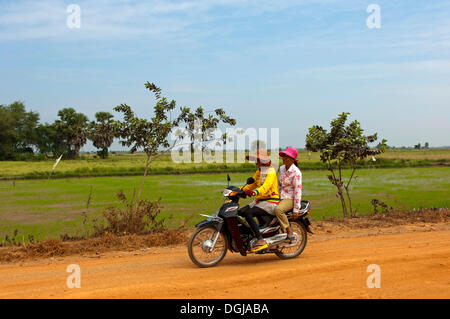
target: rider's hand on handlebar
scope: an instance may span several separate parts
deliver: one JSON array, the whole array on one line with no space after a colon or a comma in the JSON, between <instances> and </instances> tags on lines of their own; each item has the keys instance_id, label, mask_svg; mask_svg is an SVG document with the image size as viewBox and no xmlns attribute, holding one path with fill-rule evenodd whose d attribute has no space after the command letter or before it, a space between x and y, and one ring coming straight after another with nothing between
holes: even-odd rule
<instances>
[{"instance_id":1,"label":"rider's hand on handlebar","mask_svg":"<svg viewBox=\"0 0 450 319\"><path fill-rule=\"evenodd\" d=\"M251 190L246 190L248 191L245 191L247 196L251 197L252 196L256 196L256 192L255 192Z\"/></svg>"}]
</instances>

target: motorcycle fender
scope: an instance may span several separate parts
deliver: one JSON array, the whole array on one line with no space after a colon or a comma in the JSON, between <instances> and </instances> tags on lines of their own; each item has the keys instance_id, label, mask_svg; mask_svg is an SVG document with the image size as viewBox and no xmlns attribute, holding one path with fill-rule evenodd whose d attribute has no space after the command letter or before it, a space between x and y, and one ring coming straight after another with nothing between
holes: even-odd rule
<instances>
[{"instance_id":1,"label":"motorcycle fender","mask_svg":"<svg viewBox=\"0 0 450 319\"><path fill-rule=\"evenodd\" d=\"M210 225L214 227L219 231L222 229L223 222L221 222L213 220L203 220L195 225L195 227L201 227L205 226Z\"/></svg>"},{"instance_id":2,"label":"motorcycle fender","mask_svg":"<svg viewBox=\"0 0 450 319\"><path fill-rule=\"evenodd\" d=\"M308 218L304 217L306 218L301 218L300 221L302 222L306 229L310 234L314 234L311 230L310 226L311 224Z\"/></svg>"}]
</instances>

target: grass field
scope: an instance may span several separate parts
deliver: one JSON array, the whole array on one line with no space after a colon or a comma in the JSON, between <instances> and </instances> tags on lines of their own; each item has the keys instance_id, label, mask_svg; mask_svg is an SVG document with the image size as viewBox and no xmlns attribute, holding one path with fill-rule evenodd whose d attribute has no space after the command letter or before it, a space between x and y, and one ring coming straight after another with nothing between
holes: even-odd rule
<instances>
[{"instance_id":1,"label":"grass field","mask_svg":"<svg viewBox=\"0 0 450 319\"><path fill-rule=\"evenodd\" d=\"M143 153L131 154L112 154L109 158L102 160L91 154L83 155L81 159L73 160L62 160L57 167L52 177L104 176L137 175L143 174L146 157ZM426 150L390 150L376 157L375 163L370 159L360 163L360 167L417 167L444 164L448 165L450 161L450 149L430 149ZM234 163L185 163L177 164L172 161L170 154L164 154L150 164L150 174L198 173L207 172L211 173L226 172L251 172L254 164L248 163L237 163L237 157L244 159L244 152L232 155L236 159ZM48 178L54 163L53 159L43 161L0 161L0 179L27 178ZM314 169L324 169L318 154L301 151L299 155L300 164L303 170ZM275 158L279 155L275 152L271 157Z\"/></svg>"},{"instance_id":2,"label":"grass field","mask_svg":"<svg viewBox=\"0 0 450 319\"><path fill-rule=\"evenodd\" d=\"M82 213L87 212L89 216L98 216L103 208L109 205L117 205L116 194L121 188L129 196L139 187L141 176L123 176L121 177L108 177L0 181L0 242L4 241L5 234L13 235L17 228L16 240L27 240L27 236L32 234L35 240L40 240L58 236L62 234L77 235L84 235L87 229L83 225ZM397 209L409 209L423 207L450 207L450 167L420 167L418 168L368 169L358 169L352 190L354 206L361 215L373 211L370 201L375 198L380 200ZM162 196L163 211L162 216L174 215L169 226L175 226L190 216L196 215L189 223L191 226L203 218L198 213L213 213L219 208L223 200L221 192L226 185L226 174L192 174L188 175L170 175L148 176L144 191L145 198L155 200ZM336 191L326 177L327 171L310 170L303 172L303 198L311 201L312 207L311 217L316 220L329 216L342 216L340 204L335 195ZM231 174L232 185L242 185L250 174L246 173ZM92 196L87 210L87 203L92 187ZM240 203L248 203L249 198Z\"/></svg>"}]
</instances>

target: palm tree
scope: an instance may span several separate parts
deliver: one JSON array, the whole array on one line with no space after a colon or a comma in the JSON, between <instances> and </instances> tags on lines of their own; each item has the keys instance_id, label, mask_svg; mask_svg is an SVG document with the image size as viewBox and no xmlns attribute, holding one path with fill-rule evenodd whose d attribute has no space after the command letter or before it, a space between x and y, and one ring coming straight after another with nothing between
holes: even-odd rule
<instances>
[{"instance_id":1,"label":"palm tree","mask_svg":"<svg viewBox=\"0 0 450 319\"><path fill-rule=\"evenodd\" d=\"M87 127L88 119L85 115L81 113L77 113L73 108L64 108L57 113L61 120L55 120L55 125L58 132L63 138L67 148L67 157L72 159L78 157L81 147L85 145L87 141L88 129Z\"/></svg>"},{"instance_id":2,"label":"palm tree","mask_svg":"<svg viewBox=\"0 0 450 319\"><path fill-rule=\"evenodd\" d=\"M98 112L95 114L96 122L91 122L89 128L89 138L97 149L101 149L97 153L102 159L108 157L108 149L113 142L115 136L115 132L112 119L113 115L108 112Z\"/></svg>"}]
</instances>

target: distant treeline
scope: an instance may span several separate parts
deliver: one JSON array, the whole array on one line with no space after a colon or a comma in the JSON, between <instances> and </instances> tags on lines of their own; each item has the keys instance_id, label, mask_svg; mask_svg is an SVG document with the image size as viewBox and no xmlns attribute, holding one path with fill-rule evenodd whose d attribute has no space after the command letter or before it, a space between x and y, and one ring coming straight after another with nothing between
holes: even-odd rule
<instances>
[{"instance_id":1,"label":"distant treeline","mask_svg":"<svg viewBox=\"0 0 450 319\"><path fill-rule=\"evenodd\" d=\"M62 108L57 114L59 118L52 123L39 123L40 117L38 112L26 111L25 106L22 102L17 101L9 105L0 105L0 161L9 160L35 160L58 157L62 155L66 159L78 158L82 147L90 140L98 150L97 154L102 158L108 157L108 150L115 138L113 115L108 112L96 112L94 121L90 121L85 114L76 112L74 108ZM418 144L413 147L386 147L390 149L430 149L429 143L425 141L424 145ZM118 154L126 151L117 151Z\"/></svg>"},{"instance_id":2,"label":"distant treeline","mask_svg":"<svg viewBox=\"0 0 450 319\"><path fill-rule=\"evenodd\" d=\"M107 112L99 112L95 114L96 121L90 122L87 116L81 113L77 113L73 108L63 108L58 113L59 118L52 123L39 123L40 117L37 112L30 111L26 112L25 105L21 102L17 101L9 105L0 105L0 160L19 160L54 157L75 158L79 156L81 147L85 145L87 140L91 140L94 146L99 149L98 154L103 158L107 156L108 152L108 148L112 143L114 139L114 133L112 127L112 121L113 115Z\"/></svg>"}]
</instances>

